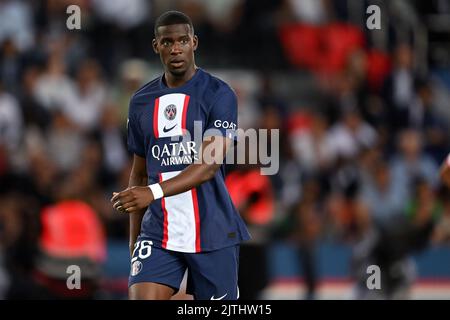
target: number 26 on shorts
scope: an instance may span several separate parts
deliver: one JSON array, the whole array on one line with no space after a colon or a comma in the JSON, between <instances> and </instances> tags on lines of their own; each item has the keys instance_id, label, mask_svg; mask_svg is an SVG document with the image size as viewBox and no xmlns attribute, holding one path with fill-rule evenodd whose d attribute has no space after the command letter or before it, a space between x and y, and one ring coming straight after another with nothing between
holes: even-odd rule
<instances>
[{"instance_id":1,"label":"number 26 on shorts","mask_svg":"<svg viewBox=\"0 0 450 320\"><path fill-rule=\"evenodd\" d=\"M138 258L142 260L148 258L151 254L151 247L153 244L153 242L149 240L143 240L135 243L135 244L132 256L133 256L131 263L132 263L138 259ZM138 253L135 257L136 250L138 250Z\"/></svg>"}]
</instances>

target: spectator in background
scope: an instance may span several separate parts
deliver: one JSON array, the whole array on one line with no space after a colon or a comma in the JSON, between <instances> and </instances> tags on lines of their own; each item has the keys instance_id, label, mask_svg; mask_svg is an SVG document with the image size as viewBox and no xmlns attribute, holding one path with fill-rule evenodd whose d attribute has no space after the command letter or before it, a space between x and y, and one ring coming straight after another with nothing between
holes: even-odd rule
<instances>
[{"instance_id":1,"label":"spectator in background","mask_svg":"<svg viewBox=\"0 0 450 320\"><path fill-rule=\"evenodd\" d=\"M29 189L28 193L34 198L35 209L39 210L44 206L51 204L54 200L53 195L55 186L54 182L60 175L61 171L48 155L46 150L39 147L31 148L27 147L27 155L29 159L27 174L30 181L25 185L29 185Z\"/></svg>"},{"instance_id":2,"label":"spectator in background","mask_svg":"<svg viewBox=\"0 0 450 320\"><path fill-rule=\"evenodd\" d=\"M118 106L112 103L108 103L104 108L100 121L100 127L94 131L93 136L98 143L98 147L100 148L102 161L98 165L101 172L101 184L106 187L112 185L128 163L128 157L125 140L126 140L126 136L119 120L118 112L119 114Z\"/></svg>"},{"instance_id":3,"label":"spectator in background","mask_svg":"<svg viewBox=\"0 0 450 320\"><path fill-rule=\"evenodd\" d=\"M398 143L399 152L393 156L393 158L390 165L391 169L394 192L406 202L411 196L411 188L414 177L419 175L425 179L430 185L435 186L437 185L437 177L438 167L430 157L423 152L423 147L424 143L423 136L417 131L413 129L407 129L399 132Z\"/></svg>"},{"instance_id":4,"label":"spectator in background","mask_svg":"<svg viewBox=\"0 0 450 320\"><path fill-rule=\"evenodd\" d=\"M257 99L255 95L255 91L251 87L255 85L254 82L259 82L258 79L250 76L247 80L254 83L247 84L241 79L231 80L231 84L230 84L235 91L238 101L238 110L239 128L246 130L250 128L255 128L259 127L259 125L262 113L259 107Z\"/></svg>"},{"instance_id":5,"label":"spectator in background","mask_svg":"<svg viewBox=\"0 0 450 320\"><path fill-rule=\"evenodd\" d=\"M329 136L329 142L328 142L332 149L332 153L334 158L352 159L356 157L362 149L375 146L377 139L377 133L361 116L360 112L355 108L352 107L342 110L342 119L330 129L328 134Z\"/></svg>"},{"instance_id":6,"label":"spectator in background","mask_svg":"<svg viewBox=\"0 0 450 320\"><path fill-rule=\"evenodd\" d=\"M34 96L37 102L44 106L47 110L51 111L55 108L65 106L67 103L71 95L73 95L74 86L72 81L66 72L66 68L64 60L60 53L52 52L48 57L45 68L41 74L40 74L34 87Z\"/></svg>"},{"instance_id":7,"label":"spectator in background","mask_svg":"<svg viewBox=\"0 0 450 320\"><path fill-rule=\"evenodd\" d=\"M20 107L16 98L12 95L4 91L3 84L4 83L0 82L0 144L6 149L8 157L12 158L14 154L18 151L19 147L23 134L23 121L21 112Z\"/></svg>"},{"instance_id":8,"label":"spectator in background","mask_svg":"<svg viewBox=\"0 0 450 320\"><path fill-rule=\"evenodd\" d=\"M129 101L129 97L141 87L150 76L150 69L148 65L144 60L136 59L128 59L121 64L119 70L119 79L117 84L111 90L109 99L118 104L118 116L120 125L124 130L126 127L128 113Z\"/></svg>"},{"instance_id":9,"label":"spectator in background","mask_svg":"<svg viewBox=\"0 0 450 320\"><path fill-rule=\"evenodd\" d=\"M39 71L37 66L30 66L24 70L22 77L22 93L19 97L25 126L27 131L31 129L38 129L43 133L48 127L52 121L51 112L42 105L36 98L34 94L39 76Z\"/></svg>"},{"instance_id":10,"label":"spectator in background","mask_svg":"<svg viewBox=\"0 0 450 320\"><path fill-rule=\"evenodd\" d=\"M312 174L319 174L328 171L333 163L335 154L331 136L328 133L328 124L325 116L319 112L311 112L310 114L311 124L309 128L295 130L290 133L290 141L296 159L301 168L307 173Z\"/></svg>"},{"instance_id":11,"label":"spectator in background","mask_svg":"<svg viewBox=\"0 0 450 320\"><path fill-rule=\"evenodd\" d=\"M261 74L261 87L258 91L256 98L262 110L272 109L272 108L276 110L281 121L279 128L283 128L286 124L286 120L288 116L288 104L286 100L280 95L276 91L273 83L270 78L269 74Z\"/></svg>"},{"instance_id":12,"label":"spectator in background","mask_svg":"<svg viewBox=\"0 0 450 320\"><path fill-rule=\"evenodd\" d=\"M213 59L218 64L227 65L230 60L234 60L238 55L238 50L233 50L236 46L236 38L237 28L242 20L243 10L245 0L232 0L228 1L214 0L193 0L189 1L181 0L176 1L181 11L185 12L192 17L193 21L196 26L196 31L203 40L208 46L208 50L215 52L214 57L209 57L205 56L206 59Z\"/></svg>"},{"instance_id":13,"label":"spectator in background","mask_svg":"<svg viewBox=\"0 0 450 320\"><path fill-rule=\"evenodd\" d=\"M32 9L30 3L24 1L12 0L4 0L0 2L0 44L6 39L11 39L15 46L21 52L31 48L34 42L33 15Z\"/></svg>"},{"instance_id":14,"label":"spectator in background","mask_svg":"<svg viewBox=\"0 0 450 320\"><path fill-rule=\"evenodd\" d=\"M284 140L281 144L280 148L281 150L281 155L279 177L281 183L278 187L278 196L280 207L280 211L279 215L282 219L292 207L297 203L299 194L301 194L302 187L301 178L303 173L302 170L294 156L290 141Z\"/></svg>"},{"instance_id":15,"label":"spectator in background","mask_svg":"<svg viewBox=\"0 0 450 320\"><path fill-rule=\"evenodd\" d=\"M258 150L265 148L267 155L278 157L283 157L275 153L277 151L272 149L275 139L275 132L282 137L286 134L285 129L286 120L285 120L281 103L280 104L276 103L276 96L268 90L265 102L268 104L260 104L261 116L259 120L258 130L262 130L259 132L267 132L267 136L266 145L263 147L261 143L262 139L260 135L258 138ZM281 191L282 179L276 174L268 176L271 181L271 184L274 191L273 198L278 199L281 195ZM273 161L278 161L280 164L280 159L273 158ZM279 153L279 146L276 147ZM255 148L250 148L251 149L255 152ZM271 100L274 104L270 104ZM278 143L278 141L274 143Z\"/></svg>"},{"instance_id":16,"label":"spectator in background","mask_svg":"<svg viewBox=\"0 0 450 320\"><path fill-rule=\"evenodd\" d=\"M379 159L370 173L367 174L363 180L361 194L362 201L368 206L368 211L374 222L378 223L382 221L387 221L393 217L391 216L401 213L405 200L399 192L394 187L394 182L392 178L389 165L381 159Z\"/></svg>"},{"instance_id":17,"label":"spectator in background","mask_svg":"<svg viewBox=\"0 0 450 320\"><path fill-rule=\"evenodd\" d=\"M416 94L411 106L410 123L417 130L423 132L425 141L424 149L432 157L436 164L440 164L441 160L447 155L448 149L448 133L449 123L447 119L437 112L434 104L433 95L433 89L429 80L424 79L416 80L415 87Z\"/></svg>"},{"instance_id":18,"label":"spectator in background","mask_svg":"<svg viewBox=\"0 0 450 320\"><path fill-rule=\"evenodd\" d=\"M362 240L364 236L371 226L371 222L368 206L360 197L361 179L357 167L351 161L340 159L330 179L331 189L331 193L326 202L326 209L329 216L329 220L333 229L332 232L337 239L352 244L357 243Z\"/></svg>"},{"instance_id":19,"label":"spectator in background","mask_svg":"<svg viewBox=\"0 0 450 320\"><path fill-rule=\"evenodd\" d=\"M92 18L93 22L92 27L89 31L92 42L90 49L91 53L102 66L108 76L115 76L115 68L123 61L128 58L134 57L147 59L151 56L152 52L151 42L146 40L148 33L153 27L152 15L153 11L154 1L136 0L94 0L89 3L92 10Z\"/></svg>"},{"instance_id":20,"label":"spectator in background","mask_svg":"<svg viewBox=\"0 0 450 320\"><path fill-rule=\"evenodd\" d=\"M411 106L409 107L411 111L409 115L408 123L410 123L412 128L413 127L419 130L424 130L439 124L439 118L437 115L433 105L433 95L432 88L428 80L424 79L416 79L414 86L414 96L411 102Z\"/></svg>"},{"instance_id":21,"label":"spectator in background","mask_svg":"<svg viewBox=\"0 0 450 320\"><path fill-rule=\"evenodd\" d=\"M46 152L57 167L59 171L67 172L75 168L80 160L85 141L85 137L63 112L62 110L55 110L53 113L51 125L47 132L43 141L41 141Z\"/></svg>"},{"instance_id":22,"label":"spectator in background","mask_svg":"<svg viewBox=\"0 0 450 320\"><path fill-rule=\"evenodd\" d=\"M11 39L7 39L2 43L0 40L0 81L2 81L6 87L4 88L13 94L18 94L20 86L20 76L22 64L22 58L19 53L17 48L14 43Z\"/></svg>"},{"instance_id":23,"label":"spectator in background","mask_svg":"<svg viewBox=\"0 0 450 320\"><path fill-rule=\"evenodd\" d=\"M201 3L204 9L204 15L208 22L212 24L213 28L219 33L231 33L236 27L237 22L239 22L241 17L242 11L243 0L232 0L228 1L214 0L194 0L193 2ZM182 3L186 1L178 1Z\"/></svg>"},{"instance_id":24,"label":"spectator in background","mask_svg":"<svg viewBox=\"0 0 450 320\"><path fill-rule=\"evenodd\" d=\"M379 95L371 95L367 97L366 106L364 112L364 117L367 121L376 131L378 135L377 143L383 148L387 148L390 144L391 139L389 121L388 117L388 113L385 106L383 101Z\"/></svg>"},{"instance_id":25,"label":"spectator in background","mask_svg":"<svg viewBox=\"0 0 450 320\"><path fill-rule=\"evenodd\" d=\"M62 110L71 122L83 131L87 132L92 130L98 126L100 119L106 100L106 89L101 77L101 72L99 64L95 60L87 59L82 62L77 72L76 77L75 90L71 91L67 98L68 98L62 106Z\"/></svg>"},{"instance_id":26,"label":"spectator in background","mask_svg":"<svg viewBox=\"0 0 450 320\"><path fill-rule=\"evenodd\" d=\"M241 35L238 37L234 36L231 48L240 48L241 54L239 60L242 66L258 69L263 65L267 65L269 60L272 66L278 67L282 67L286 66L279 39L278 34L276 14L281 5L281 1L261 0L258 1L244 0L239 10L239 17L236 28L233 35ZM231 50L231 53L236 57L237 50ZM258 48L258 54L255 54L255 48Z\"/></svg>"},{"instance_id":27,"label":"spectator in background","mask_svg":"<svg viewBox=\"0 0 450 320\"><path fill-rule=\"evenodd\" d=\"M131 29L143 23L148 19L151 8L151 3L144 0L92 0L92 5L95 13L104 20L109 22L114 25L115 25L124 30Z\"/></svg>"},{"instance_id":28,"label":"spectator in background","mask_svg":"<svg viewBox=\"0 0 450 320\"><path fill-rule=\"evenodd\" d=\"M385 81L383 92L384 99L387 105L387 108L390 112L391 128L395 133L398 129L404 128L410 125L411 114L413 113L412 104L414 97L414 85L418 76L415 71L413 52L410 45L405 43L400 43L395 49L393 53L393 61L394 65L390 74Z\"/></svg>"},{"instance_id":29,"label":"spectator in background","mask_svg":"<svg viewBox=\"0 0 450 320\"><path fill-rule=\"evenodd\" d=\"M367 92L366 88L365 67L365 55L359 51L357 51L350 57L355 57L355 61L347 62L347 69L330 76L326 82L322 83L327 94L326 95L326 102L324 106L324 110L328 117L330 124L335 124L343 114L350 110L357 110L362 116L366 116L366 110L364 98ZM361 60L360 63L356 61ZM349 61L351 61L349 56Z\"/></svg>"}]
</instances>

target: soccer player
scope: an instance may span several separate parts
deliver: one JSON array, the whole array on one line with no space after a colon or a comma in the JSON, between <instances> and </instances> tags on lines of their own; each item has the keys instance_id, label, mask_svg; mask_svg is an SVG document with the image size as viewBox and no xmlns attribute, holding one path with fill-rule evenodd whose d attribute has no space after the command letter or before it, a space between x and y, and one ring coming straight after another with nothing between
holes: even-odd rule
<instances>
[{"instance_id":1,"label":"soccer player","mask_svg":"<svg viewBox=\"0 0 450 320\"><path fill-rule=\"evenodd\" d=\"M196 66L194 56L198 41L190 18L181 12L170 11L161 15L155 22L153 48L160 57L164 70L163 75L146 84L134 94L130 101L128 124L128 148L134 155L128 189L113 194L111 201L116 210L130 214L130 235L131 269L129 279L129 299L168 299L179 290L184 273L188 269L187 293L201 300L235 299L239 298L238 280L239 243L250 238L247 228L233 204L224 183L224 170L223 159L236 138L235 131L237 124L237 99L233 90L224 82ZM202 132L201 140L194 139L199 124ZM209 149L215 152L200 152Z\"/></svg>"}]
</instances>

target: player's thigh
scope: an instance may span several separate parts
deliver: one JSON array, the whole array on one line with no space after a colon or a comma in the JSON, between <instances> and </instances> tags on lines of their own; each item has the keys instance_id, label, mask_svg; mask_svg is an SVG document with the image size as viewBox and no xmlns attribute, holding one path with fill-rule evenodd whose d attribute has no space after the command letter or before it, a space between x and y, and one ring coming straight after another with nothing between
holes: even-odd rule
<instances>
[{"instance_id":1,"label":"player's thigh","mask_svg":"<svg viewBox=\"0 0 450 320\"><path fill-rule=\"evenodd\" d=\"M229 247L209 252L193 254L185 254L188 265L188 277L187 292L193 295L196 300L235 300L239 298L238 279L239 257L239 245Z\"/></svg>"},{"instance_id":2,"label":"player's thigh","mask_svg":"<svg viewBox=\"0 0 450 320\"><path fill-rule=\"evenodd\" d=\"M151 297L167 297L170 293L169 297L178 291L186 269L186 265L182 255L179 253L156 247L154 247L151 240L141 239L137 240L131 261L131 267L129 279L129 288L130 298L137 299L147 299Z\"/></svg>"},{"instance_id":3,"label":"player's thigh","mask_svg":"<svg viewBox=\"0 0 450 320\"><path fill-rule=\"evenodd\" d=\"M139 283L135 283L129 287L129 300L168 300L172 297L175 292L175 289L169 286L157 283L151 282L143 282Z\"/></svg>"}]
</instances>

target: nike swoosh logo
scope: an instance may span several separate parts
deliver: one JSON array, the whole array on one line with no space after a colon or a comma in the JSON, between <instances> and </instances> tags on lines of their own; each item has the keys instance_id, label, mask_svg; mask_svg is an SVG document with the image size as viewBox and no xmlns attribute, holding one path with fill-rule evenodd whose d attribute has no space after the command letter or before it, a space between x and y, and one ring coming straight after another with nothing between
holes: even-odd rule
<instances>
[{"instance_id":1,"label":"nike swoosh logo","mask_svg":"<svg viewBox=\"0 0 450 320\"><path fill-rule=\"evenodd\" d=\"M221 300L227 296L227 293L221 297L217 298L214 298L214 294L210 299L211 300Z\"/></svg>"},{"instance_id":2,"label":"nike swoosh logo","mask_svg":"<svg viewBox=\"0 0 450 320\"><path fill-rule=\"evenodd\" d=\"M175 128L177 124L175 124L175 125L168 129L164 126L163 131L165 133L169 132L170 131Z\"/></svg>"}]
</instances>

